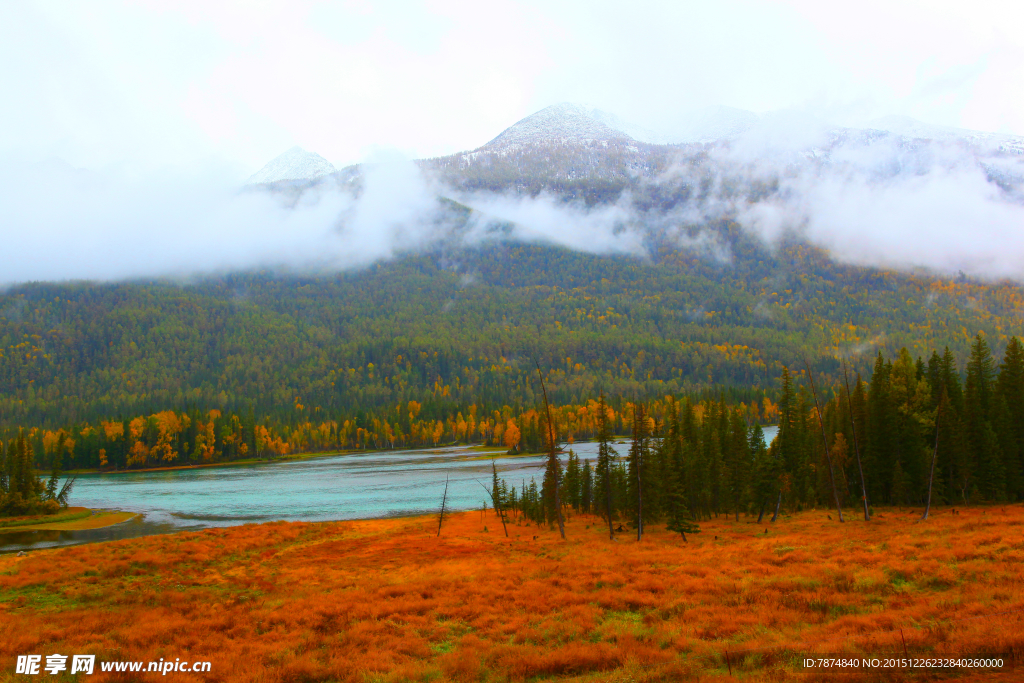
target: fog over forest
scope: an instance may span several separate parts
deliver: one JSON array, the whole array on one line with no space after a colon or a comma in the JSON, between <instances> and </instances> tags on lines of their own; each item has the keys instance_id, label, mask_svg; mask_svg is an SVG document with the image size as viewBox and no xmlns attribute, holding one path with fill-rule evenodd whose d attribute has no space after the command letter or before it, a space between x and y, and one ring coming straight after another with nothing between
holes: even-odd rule
<instances>
[{"instance_id":1,"label":"fog over forest","mask_svg":"<svg viewBox=\"0 0 1024 683\"><path fill-rule=\"evenodd\" d=\"M640 178L608 201L587 206L550 188L533 195L509 189L464 191L447 185L427 164L418 164L396 152L380 153L358 168L356 186L328 175L300 193L245 188L227 164L156 172L117 167L100 171L79 170L60 160L0 163L0 202L5 208L8 242L0 258L0 280L10 283L33 280L187 277L233 270L269 267L293 271L354 269L446 240L470 244L497 238L548 243L586 252L643 255L653 234L727 263L729 249L703 228L710 222L731 219L771 245L791 233L829 249L836 259L861 265L928 269L941 273L963 272L986 279L1024 277L1024 154L1005 143L1020 139L995 135L979 140L915 138L872 130L835 129L791 113L766 116L740 136L706 145L681 145L670 148L673 162L659 173ZM669 208L638 208L632 192L652 189L674 198ZM474 211L453 218L450 203L438 199L452 199Z\"/></svg>"}]
</instances>

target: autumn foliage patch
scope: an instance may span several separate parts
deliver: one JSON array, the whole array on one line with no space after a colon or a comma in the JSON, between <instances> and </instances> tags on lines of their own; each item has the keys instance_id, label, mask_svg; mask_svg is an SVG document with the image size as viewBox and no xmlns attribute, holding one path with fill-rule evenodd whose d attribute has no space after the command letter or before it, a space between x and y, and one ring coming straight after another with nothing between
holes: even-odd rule
<instances>
[{"instance_id":1,"label":"autumn foliage patch","mask_svg":"<svg viewBox=\"0 0 1024 683\"><path fill-rule=\"evenodd\" d=\"M436 518L251 525L43 551L0 558L0 677L11 676L17 654L96 654L99 660L211 660L209 674L173 674L174 680L260 681L630 681L723 680L768 680L828 680L797 672L794 659L802 652L898 654L904 649L920 654L998 652L1024 655L1023 507L1011 506L935 511L931 520L919 523L920 511L880 510L872 522L829 522L824 511L799 513L768 526L718 517L702 524L703 532L686 543L676 534L651 526L640 543L623 537L612 543L599 519L580 514L567 520L566 543L551 528L512 522L506 539L494 513L467 512L451 515L436 538ZM872 680L933 680L892 672L873 675ZM991 680L1014 680L1015 672L1004 672Z\"/></svg>"}]
</instances>

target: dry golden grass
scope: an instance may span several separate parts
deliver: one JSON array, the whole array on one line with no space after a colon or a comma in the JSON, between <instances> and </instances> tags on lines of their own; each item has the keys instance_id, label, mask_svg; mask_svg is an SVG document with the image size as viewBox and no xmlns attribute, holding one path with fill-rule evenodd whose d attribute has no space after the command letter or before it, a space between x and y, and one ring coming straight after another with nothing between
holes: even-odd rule
<instances>
[{"instance_id":1,"label":"dry golden grass","mask_svg":"<svg viewBox=\"0 0 1024 683\"><path fill-rule=\"evenodd\" d=\"M507 540L494 513L461 513L448 518L438 540L435 517L316 524L276 523L162 536L0 557L0 678L10 675L17 654L96 654L100 660L210 660L213 669L195 680L275 681L622 681L731 680L723 654L728 650L733 673L744 681L829 680L835 677L798 673L793 662L797 652L902 654L901 627L910 653L1024 652L1024 588L1022 578L1024 507L939 510L929 522L917 523L920 512L882 511L873 522L830 522L822 511L797 514L774 525L722 519L709 522L687 543L658 527L639 544L625 533L613 544L596 518L576 516L568 521L566 543L551 530L513 524ZM937 675L874 673L869 680L938 680ZM1016 671L967 677L960 680L1023 680L1024 665Z\"/></svg>"}]
</instances>

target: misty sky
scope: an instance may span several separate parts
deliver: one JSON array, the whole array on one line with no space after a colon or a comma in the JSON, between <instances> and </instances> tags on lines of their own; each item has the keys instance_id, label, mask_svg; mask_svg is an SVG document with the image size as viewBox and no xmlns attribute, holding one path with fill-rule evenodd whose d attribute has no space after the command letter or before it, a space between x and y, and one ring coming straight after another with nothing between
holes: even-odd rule
<instances>
[{"instance_id":1,"label":"misty sky","mask_svg":"<svg viewBox=\"0 0 1024 683\"><path fill-rule=\"evenodd\" d=\"M434 156L476 147L522 117L554 102L582 100L647 126L667 130L682 112L718 104L762 112L787 108L807 110L837 123L854 124L889 114L906 114L930 123L1023 134L1024 125L1024 3L865 0L857 3L789 2L529 2L453 0L429 2L312 1L212 2L205 0L90 2L9 2L0 4L0 153L5 159L41 160L58 157L77 167L183 168L214 160L243 179L293 144L315 151L337 165L359 162L379 148L396 148L410 157Z\"/></svg>"},{"instance_id":2,"label":"misty sky","mask_svg":"<svg viewBox=\"0 0 1024 683\"><path fill-rule=\"evenodd\" d=\"M881 116L905 115L933 124L1024 135L1024 3L868 0L857 3L708 1L637 2L466 0L375 2L151 0L124 2L0 2L0 233L0 284L30 280L100 279L201 274L257 266L352 268L423 247L436 239L437 180L423 176L409 160L477 148L520 119L554 102L590 103L627 121L671 134L692 111L718 104L768 114L745 137L714 153L718 187L782 179L779 195L753 205L724 193L670 215L638 218L625 196L617 205L587 209L549 197L461 196L481 217L467 239L485 239L489 219L516 223L515 237L600 253L642 251L641 234L651 220L670 233L728 213L770 243L793 228L850 262L1024 279L1024 199L993 184L991 172L1024 183L1024 157L1003 154L984 163L957 145L932 145L911 154L892 142L834 148L832 166L781 172L796 149L823 131L815 121L857 126ZM372 160L361 199L321 187L290 207L265 194L238 191L245 178L295 144L320 154L339 167ZM709 242L707 253L727 263L728 255Z\"/></svg>"}]
</instances>

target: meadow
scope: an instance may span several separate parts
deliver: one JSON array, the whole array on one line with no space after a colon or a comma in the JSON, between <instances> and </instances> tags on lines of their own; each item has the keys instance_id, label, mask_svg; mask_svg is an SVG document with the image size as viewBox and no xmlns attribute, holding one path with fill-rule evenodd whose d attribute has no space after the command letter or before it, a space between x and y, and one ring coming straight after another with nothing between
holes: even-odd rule
<instances>
[{"instance_id":1,"label":"meadow","mask_svg":"<svg viewBox=\"0 0 1024 683\"><path fill-rule=\"evenodd\" d=\"M18 654L96 654L98 660L205 660L213 663L209 674L169 673L173 680L290 682L309 681L397 682L402 681L729 681L836 680L836 674L805 673L796 665L801 653L866 653L878 656L998 653L1024 654L1024 588L1022 578L1024 506L933 510L931 520L920 522L920 509L881 509L869 524L850 515L844 525L830 519L827 510L796 513L771 524L721 517L702 523L702 533L687 538L652 526L639 543L628 531L609 542L607 526L588 514L569 517L565 542L550 528L512 521L507 539L494 511L461 512L446 518L439 538L437 516L326 523L275 523L204 530L0 557L0 679L12 679ZM1023 666L998 673L946 674L875 671L867 680L1019 680L1024 672ZM131 680L153 680L158 674L138 674ZM98 673L91 680L127 675Z\"/></svg>"}]
</instances>

